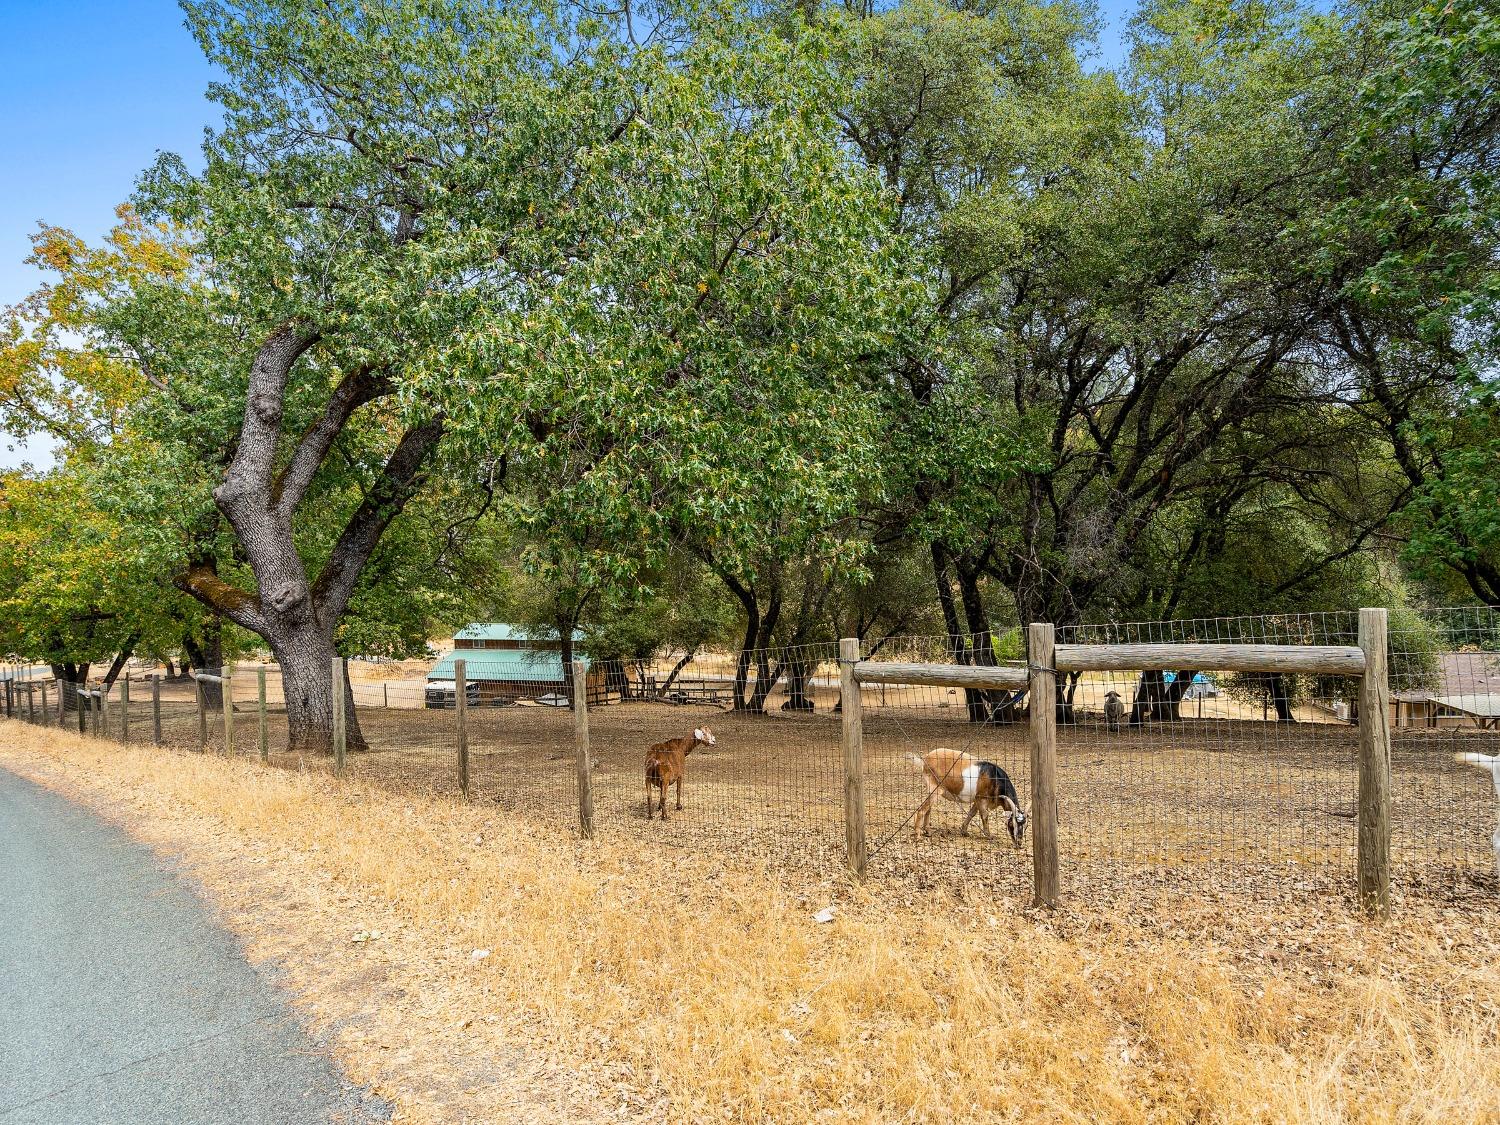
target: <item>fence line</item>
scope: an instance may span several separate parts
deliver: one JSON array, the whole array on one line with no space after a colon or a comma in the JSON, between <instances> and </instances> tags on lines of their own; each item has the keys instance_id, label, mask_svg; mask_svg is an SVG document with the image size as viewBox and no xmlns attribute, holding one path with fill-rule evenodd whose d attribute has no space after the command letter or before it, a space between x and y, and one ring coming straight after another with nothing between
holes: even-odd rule
<instances>
[{"instance_id":1,"label":"fence line","mask_svg":"<svg viewBox=\"0 0 1500 1125\"><path fill-rule=\"evenodd\" d=\"M1370 911L1388 910L1392 875L1407 887L1454 880L1485 888L1493 870L1487 839L1496 812L1480 772L1454 763L1454 753L1500 750L1500 611L1352 612L1033 628L986 638L889 637L876 642L794 646L750 653L668 654L630 663L579 660L564 681L456 657L453 680L411 680L380 667L334 660L334 722L347 754L335 754L333 770L401 788L464 795L583 835L618 834L829 870L846 868L858 877L954 878L997 886L1029 883L1035 901L1048 906L1120 865L1137 873L1209 861L1274 878L1290 869L1348 871L1359 901ZM285 712L279 668L254 665L200 670L187 681L131 670L113 684L63 685L35 676L6 676L6 714L32 723L66 722L126 741L144 738L140 712L150 682L151 743L233 753L237 712L252 709L259 760L273 766L328 767L329 760L287 749L283 724L268 721ZM914 758L943 746L987 764L1012 783L1028 815L1029 849L965 833L939 798L936 809ZM683 805L665 824L648 819L643 755L651 746L686 740Z\"/></svg>"}]
</instances>

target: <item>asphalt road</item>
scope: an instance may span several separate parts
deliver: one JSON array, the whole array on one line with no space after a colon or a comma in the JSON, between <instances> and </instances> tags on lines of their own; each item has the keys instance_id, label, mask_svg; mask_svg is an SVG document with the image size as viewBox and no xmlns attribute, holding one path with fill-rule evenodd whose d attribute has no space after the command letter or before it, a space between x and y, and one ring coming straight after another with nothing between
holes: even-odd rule
<instances>
[{"instance_id":1,"label":"asphalt road","mask_svg":"<svg viewBox=\"0 0 1500 1125\"><path fill-rule=\"evenodd\" d=\"M309 1037L272 983L248 964L233 938L216 927L200 901L149 849L56 795L0 768L0 1125L135 1125L226 1125L385 1121L390 1109L363 1089L351 1086L318 1043Z\"/></svg>"}]
</instances>

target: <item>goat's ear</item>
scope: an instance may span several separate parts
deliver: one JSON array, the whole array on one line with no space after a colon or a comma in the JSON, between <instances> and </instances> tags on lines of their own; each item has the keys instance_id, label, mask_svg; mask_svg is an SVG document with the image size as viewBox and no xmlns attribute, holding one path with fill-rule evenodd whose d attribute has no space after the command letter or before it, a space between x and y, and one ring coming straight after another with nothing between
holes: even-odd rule
<instances>
[{"instance_id":1,"label":"goat's ear","mask_svg":"<svg viewBox=\"0 0 1500 1125\"><path fill-rule=\"evenodd\" d=\"M704 731L700 728L695 728L693 734L695 739L699 741L704 741Z\"/></svg>"}]
</instances>

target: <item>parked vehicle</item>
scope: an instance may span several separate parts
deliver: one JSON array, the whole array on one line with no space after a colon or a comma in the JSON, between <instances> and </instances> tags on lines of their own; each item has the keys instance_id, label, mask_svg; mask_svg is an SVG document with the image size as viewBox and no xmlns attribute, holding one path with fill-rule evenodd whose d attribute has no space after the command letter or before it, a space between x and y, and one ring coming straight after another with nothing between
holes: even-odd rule
<instances>
[{"instance_id":1,"label":"parked vehicle","mask_svg":"<svg viewBox=\"0 0 1500 1125\"><path fill-rule=\"evenodd\" d=\"M451 680L427 682L425 692L425 707L431 709L453 709L456 705L456 682ZM480 704L479 686L477 682L469 681L466 685L465 693L467 704L472 707Z\"/></svg>"}]
</instances>

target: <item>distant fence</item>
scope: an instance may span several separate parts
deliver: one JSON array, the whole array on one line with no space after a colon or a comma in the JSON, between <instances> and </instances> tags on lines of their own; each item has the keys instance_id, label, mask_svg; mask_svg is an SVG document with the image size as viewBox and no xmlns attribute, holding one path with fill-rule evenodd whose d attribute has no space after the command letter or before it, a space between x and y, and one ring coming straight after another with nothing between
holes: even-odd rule
<instances>
[{"instance_id":1,"label":"distant fence","mask_svg":"<svg viewBox=\"0 0 1500 1125\"><path fill-rule=\"evenodd\" d=\"M1455 878L1484 889L1493 878L1494 797L1482 772L1454 762L1456 751L1500 752L1500 612L1483 609L1387 614L1382 610L1067 627L1038 626L977 644L927 636L813 645L751 653L672 654L626 669L584 665L495 691L476 686L461 659L450 681L431 682L379 665L352 663L333 758L288 752L279 669L266 665L211 670L173 681L134 669L111 685L72 686L78 706L63 712L55 681L7 674L6 714L35 722L61 722L110 738L255 756L272 765L327 769L407 791L455 794L565 830L659 840L758 861L852 870L860 876L941 877L1030 890L1042 904L1110 874L1213 864L1263 873L1352 869L1363 906L1384 912L1393 878L1406 887ZM1028 816L1020 848L1004 832L1004 815L963 825L969 802L931 801L919 757L943 746L1004 770ZM648 792L645 749L700 730L712 736L686 756L680 811L676 783Z\"/></svg>"}]
</instances>

